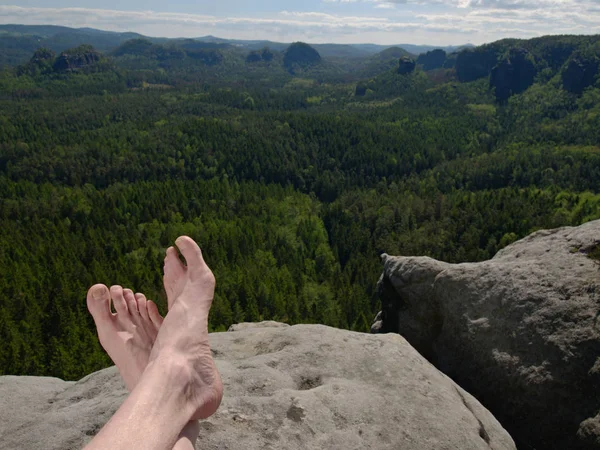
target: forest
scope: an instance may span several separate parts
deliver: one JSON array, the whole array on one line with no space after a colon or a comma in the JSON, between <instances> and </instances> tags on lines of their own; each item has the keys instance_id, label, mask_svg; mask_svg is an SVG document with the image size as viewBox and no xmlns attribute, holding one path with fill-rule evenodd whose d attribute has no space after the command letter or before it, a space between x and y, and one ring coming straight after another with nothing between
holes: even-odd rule
<instances>
[{"instance_id":1,"label":"forest","mask_svg":"<svg viewBox=\"0 0 600 450\"><path fill-rule=\"evenodd\" d=\"M538 229L574 225L600 218L600 36L553 36L526 41L508 40L450 53L438 49L417 56L395 47L373 55L329 57L302 42L279 48L245 49L196 41L157 42L134 36L101 51L86 43L59 51L46 47L31 51L28 60L4 66L0 74L0 287L0 374L54 376L73 381L111 363L100 347L85 302L86 290L95 283L119 284L144 293L167 312L161 272L165 250L182 233L198 240L218 282L209 325L215 333L243 321L275 320L290 323L319 323L367 333L380 304L374 289L381 271L380 254L424 255L451 262L479 261L493 257L498 250Z\"/></svg>"}]
</instances>

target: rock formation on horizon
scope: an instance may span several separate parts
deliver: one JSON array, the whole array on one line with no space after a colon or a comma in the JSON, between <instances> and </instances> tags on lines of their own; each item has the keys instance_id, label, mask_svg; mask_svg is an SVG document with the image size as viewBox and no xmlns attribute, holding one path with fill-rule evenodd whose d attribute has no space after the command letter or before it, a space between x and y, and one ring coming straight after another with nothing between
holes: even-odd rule
<instances>
[{"instance_id":1,"label":"rock formation on horizon","mask_svg":"<svg viewBox=\"0 0 600 450\"><path fill-rule=\"evenodd\" d=\"M72 72L87 68L99 62L101 59L100 53L95 50L91 45L81 45L79 47L62 52L56 60L54 64L54 70L57 72Z\"/></svg>"},{"instance_id":2,"label":"rock formation on horizon","mask_svg":"<svg viewBox=\"0 0 600 450\"><path fill-rule=\"evenodd\" d=\"M525 49L516 47L510 49L505 57L492 70L490 77L490 88L495 89L495 95L498 102L503 103L507 102L512 95L522 93L532 85L537 72L533 56Z\"/></svg>"},{"instance_id":3,"label":"rock formation on horizon","mask_svg":"<svg viewBox=\"0 0 600 450\"><path fill-rule=\"evenodd\" d=\"M578 52L571 57L563 71L562 75L563 87L571 93L580 94L587 88L593 85L597 78L600 71L600 45L598 45L594 52L591 48L588 52Z\"/></svg>"},{"instance_id":4,"label":"rock formation on horizon","mask_svg":"<svg viewBox=\"0 0 600 450\"><path fill-rule=\"evenodd\" d=\"M600 285L600 221L593 221L579 227L540 231L503 249L491 260L479 263L449 264L425 257L393 257L383 254L384 272L378 285L383 311L377 316L372 332L398 332L441 370L475 396L495 415L511 434L520 448L553 449L600 449Z\"/></svg>"},{"instance_id":5,"label":"rock formation on horizon","mask_svg":"<svg viewBox=\"0 0 600 450\"><path fill-rule=\"evenodd\" d=\"M264 62L268 62L272 61L274 57L274 53L267 47L260 50L251 51L246 58L246 62L250 63L254 63L263 61Z\"/></svg>"},{"instance_id":6,"label":"rock formation on horizon","mask_svg":"<svg viewBox=\"0 0 600 450\"><path fill-rule=\"evenodd\" d=\"M465 450L516 450L512 439L493 416L479 402L431 365L399 335L372 335L340 330L318 325L287 325L271 322L259 324L240 324L232 327L234 331L210 334L211 347L225 386L225 397L216 415L203 422L197 449L319 449L360 450L371 448L383 449L424 450L456 449ZM90 375L78 382L66 382L52 378L0 376L0 450L79 450L99 431L126 397L126 391L114 367Z\"/></svg>"},{"instance_id":7,"label":"rock formation on horizon","mask_svg":"<svg viewBox=\"0 0 600 450\"><path fill-rule=\"evenodd\" d=\"M414 72L416 67L416 61L411 58L406 56L402 56L399 61L398 74L402 75L406 75Z\"/></svg>"},{"instance_id":8,"label":"rock formation on horizon","mask_svg":"<svg viewBox=\"0 0 600 450\"><path fill-rule=\"evenodd\" d=\"M423 66L423 70L428 71L438 69L444 67L447 57L447 53L442 49L435 49L423 54L419 55L417 59L417 64L421 64Z\"/></svg>"},{"instance_id":9,"label":"rock formation on horizon","mask_svg":"<svg viewBox=\"0 0 600 450\"><path fill-rule=\"evenodd\" d=\"M321 58L320 54L311 46L302 42L295 42L288 47L284 54L283 60L285 68L291 69L295 66L302 67L307 67L320 62Z\"/></svg>"}]
</instances>

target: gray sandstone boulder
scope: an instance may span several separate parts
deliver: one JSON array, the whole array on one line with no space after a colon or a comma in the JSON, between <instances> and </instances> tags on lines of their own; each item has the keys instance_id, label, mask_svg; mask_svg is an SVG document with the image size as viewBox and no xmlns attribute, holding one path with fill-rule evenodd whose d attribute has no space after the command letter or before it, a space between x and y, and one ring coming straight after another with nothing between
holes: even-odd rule
<instances>
[{"instance_id":1,"label":"gray sandstone boulder","mask_svg":"<svg viewBox=\"0 0 600 450\"><path fill-rule=\"evenodd\" d=\"M437 370L398 335L367 335L316 325L299 325L291 327L246 327L240 331L212 334L210 338L214 356L225 386L225 397L217 414L203 422L197 448L205 450L214 449L381 449L426 450L515 449L512 439L491 414L470 395ZM79 449L93 437L128 395L115 369L111 368L93 374L76 383L68 383L53 379L18 377L0 377L0 449L55 450Z\"/></svg>"},{"instance_id":2,"label":"gray sandstone boulder","mask_svg":"<svg viewBox=\"0 0 600 450\"><path fill-rule=\"evenodd\" d=\"M227 331L240 331L248 329L257 328L282 328L289 327L288 324L272 321L264 321L256 323L251 322L247 322L231 325Z\"/></svg>"},{"instance_id":3,"label":"gray sandstone boulder","mask_svg":"<svg viewBox=\"0 0 600 450\"><path fill-rule=\"evenodd\" d=\"M600 225L600 220L577 227L537 232L503 249L492 260L479 263L449 264L423 257L391 257L383 254L384 272L378 285L383 308L372 328L372 332L399 332L420 352L490 409L515 439L520 449L600 449Z\"/></svg>"}]
</instances>

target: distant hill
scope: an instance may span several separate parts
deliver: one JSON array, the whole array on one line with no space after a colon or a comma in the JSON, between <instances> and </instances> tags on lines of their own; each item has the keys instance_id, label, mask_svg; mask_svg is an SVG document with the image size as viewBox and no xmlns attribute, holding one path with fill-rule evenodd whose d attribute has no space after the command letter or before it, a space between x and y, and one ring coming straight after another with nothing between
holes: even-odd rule
<instances>
[{"instance_id":1,"label":"distant hill","mask_svg":"<svg viewBox=\"0 0 600 450\"><path fill-rule=\"evenodd\" d=\"M417 81L427 78L438 83L450 80L466 83L486 78L498 103L506 103L511 96L522 93L536 83L546 83L552 79L569 92L580 95L588 88L600 82L600 36L547 36L528 40L505 39L481 46L443 47L409 45L383 46L372 44L315 44L299 43L287 44L261 40L231 40L210 36L194 39L148 38L136 33L121 33L85 28L78 29L46 25L29 26L21 25L0 25L0 66L24 66L32 62L31 58L38 49L46 49L48 54L60 55L67 50L89 46L95 49L84 57L77 53L64 60L64 71L103 70L111 63L118 69L133 70L174 69L214 78L225 77L229 79L241 74L258 79L277 78L281 84L290 74L296 76L303 74L321 81L338 81L362 83L359 92L375 91L372 79L383 75L385 89L392 90L397 84L393 74L417 72ZM24 71L34 73L45 73L49 70L46 62L36 63ZM103 55L112 56L103 64ZM140 80L146 75L139 74Z\"/></svg>"},{"instance_id":2,"label":"distant hill","mask_svg":"<svg viewBox=\"0 0 600 450\"><path fill-rule=\"evenodd\" d=\"M227 44L243 49L253 51L260 50L266 47L276 51L282 52L289 47L290 43L280 43L267 40L246 40L224 39L213 36L206 36L193 39L197 41L210 43Z\"/></svg>"},{"instance_id":3,"label":"distant hill","mask_svg":"<svg viewBox=\"0 0 600 450\"><path fill-rule=\"evenodd\" d=\"M124 43L111 52L110 55L116 58L118 64L129 69L144 69L156 67L157 63L161 68L188 67L200 65L213 66L221 63L225 57L224 53L232 48L229 44L202 42L190 39L182 40L172 40L164 44L156 43L144 38L130 40ZM238 56L241 62L241 55Z\"/></svg>"},{"instance_id":4,"label":"distant hill","mask_svg":"<svg viewBox=\"0 0 600 450\"><path fill-rule=\"evenodd\" d=\"M403 57L407 57L411 58L415 56L404 49L399 47L390 47L371 56L365 61L363 69L361 71L364 77L371 77L398 67L399 59Z\"/></svg>"},{"instance_id":5,"label":"distant hill","mask_svg":"<svg viewBox=\"0 0 600 450\"><path fill-rule=\"evenodd\" d=\"M365 79L357 84L356 96L364 96L370 91L381 97L412 89L419 85L439 84L452 79L465 84L477 81L481 86L487 84L489 93L495 96L497 103L506 104L511 97L525 92L535 84L539 86L549 85L575 95L583 95L586 89L600 86L600 35L560 36L546 36L527 40L517 39L505 39L473 48L467 48L449 55L440 48L419 56L416 61L420 68L411 79L400 79L392 70L383 70L373 79L368 79L374 75L367 73L363 74ZM379 70L385 68L386 55L395 56L386 63L391 67L399 65L398 74L412 73L414 63L403 55L398 62L396 57L402 52L390 49L370 58L373 61L380 60ZM479 80L485 80L482 84Z\"/></svg>"},{"instance_id":6,"label":"distant hill","mask_svg":"<svg viewBox=\"0 0 600 450\"><path fill-rule=\"evenodd\" d=\"M328 58L362 58L367 57L372 54L353 45L327 44L311 44L311 46L317 50L323 57Z\"/></svg>"},{"instance_id":7,"label":"distant hill","mask_svg":"<svg viewBox=\"0 0 600 450\"><path fill-rule=\"evenodd\" d=\"M472 48L476 46L469 44L457 46L441 46L419 45L405 44L401 44L397 46L403 48L413 54L418 55L422 54L438 49L444 50L447 53L453 53L468 48Z\"/></svg>"},{"instance_id":8,"label":"distant hill","mask_svg":"<svg viewBox=\"0 0 600 450\"><path fill-rule=\"evenodd\" d=\"M82 45L91 45L100 52L110 52L124 42L143 36L136 33L120 33L97 30L87 28L79 29L57 26L0 25L0 66L21 64L27 62L34 51L41 47L47 48L58 53Z\"/></svg>"},{"instance_id":9,"label":"distant hill","mask_svg":"<svg viewBox=\"0 0 600 450\"><path fill-rule=\"evenodd\" d=\"M91 45L99 51L109 53L128 40L142 38L152 42L163 44L167 43L194 42L217 44L222 48L229 46L250 52L257 51L267 47L276 52L284 52L291 44L265 40L247 40L225 39L209 35L192 39L172 39L149 37L137 33L129 32L120 33L89 28L71 28L62 26L44 25L25 25L11 24L9 25L0 25L0 66L21 64L27 62L32 54L37 48L43 47L59 52L85 44ZM417 55L438 48L450 53L462 48L457 46L445 47L440 47L405 44L396 45L358 44L326 44L310 44L323 58L335 58L354 59L367 58L391 48L401 48L412 54Z\"/></svg>"},{"instance_id":10,"label":"distant hill","mask_svg":"<svg viewBox=\"0 0 600 450\"><path fill-rule=\"evenodd\" d=\"M392 47L382 51L378 53L371 58L374 60L381 60L398 59L405 56L414 56L410 52L403 48L397 47Z\"/></svg>"},{"instance_id":11,"label":"distant hill","mask_svg":"<svg viewBox=\"0 0 600 450\"><path fill-rule=\"evenodd\" d=\"M505 102L511 96L522 92L529 88L536 80L545 81L560 74L563 86L568 91L580 94L583 90L596 82L600 63L600 36L547 36L528 40L512 39L505 39L458 53L455 66L458 79L462 82L468 82L488 77L490 81L490 88L494 89L498 101Z\"/></svg>"},{"instance_id":12,"label":"distant hill","mask_svg":"<svg viewBox=\"0 0 600 450\"><path fill-rule=\"evenodd\" d=\"M439 46L419 45L407 44L387 45L389 46L373 44L351 44L353 47L372 55L383 51L389 48L394 48L398 47L405 50L409 53L415 55L423 54L436 49L444 50L447 53L451 53L459 51L466 48L471 48L475 45L469 44L458 46Z\"/></svg>"}]
</instances>

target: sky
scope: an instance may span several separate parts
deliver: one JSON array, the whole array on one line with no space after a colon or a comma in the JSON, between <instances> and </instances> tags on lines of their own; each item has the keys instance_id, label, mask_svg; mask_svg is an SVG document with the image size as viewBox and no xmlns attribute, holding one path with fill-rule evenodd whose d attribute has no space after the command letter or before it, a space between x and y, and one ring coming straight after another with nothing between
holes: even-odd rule
<instances>
[{"instance_id":1,"label":"sky","mask_svg":"<svg viewBox=\"0 0 600 450\"><path fill-rule=\"evenodd\" d=\"M529 38L550 34L600 34L600 0L278 0L17 0L0 0L0 24L49 24L76 27L89 27L113 31L132 31L155 37L199 37L209 35L232 39L256 39L283 42L302 41L312 43L350 43L456 45L471 43L477 45L508 37Z\"/></svg>"}]
</instances>

